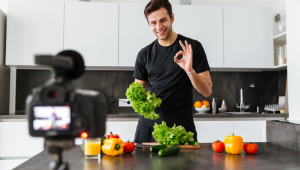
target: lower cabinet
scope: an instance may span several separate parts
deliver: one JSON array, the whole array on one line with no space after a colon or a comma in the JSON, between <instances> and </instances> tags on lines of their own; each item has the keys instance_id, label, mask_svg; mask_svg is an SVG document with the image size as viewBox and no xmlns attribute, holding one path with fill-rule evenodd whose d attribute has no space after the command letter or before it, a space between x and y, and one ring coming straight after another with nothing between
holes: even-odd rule
<instances>
[{"instance_id":1,"label":"lower cabinet","mask_svg":"<svg viewBox=\"0 0 300 170\"><path fill-rule=\"evenodd\" d=\"M11 170L23 163L29 159L8 159L6 160L0 160L0 169L3 170Z\"/></svg>"},{"instance_id":2,"label":"lower cabinet","mask_svg":"<svg viewBox=\"0 0 300 170\"><path fill-rule=\"evenodd\" d=\"M105 134L109 134L111 130L113 134L118 134L120 137L124 142L128 140L133 141L134 139L135 134L138 122L139 121L107 121L106 124L106 130Z\"/></svg>"},{"instance_id":3,"label":"lower cabinet","mask_svg":"<svg viewBox=\"0 0 300 170\"><path fill-rule=\"evenodd\" d=\"M242 136L244 142L266 142L266 121L234 121L234 131L235 135Z\"/></svg>"},{"instance_id":4,"label":"lower cabinet","mask_svg":"<svg viewBox=\"0 0 300 170\"><path fill-rule=\"evenodd\" d=\"M0 122L0 132L1 136L0 145L0 157L31 157L35 155L44 150L44 139L39 137L30 137L28 129L28 122ZM114 134L118 134L123 141L127 141L128 140L133 141L137 125L137 121L110 121L106 123L106 130L105 134L109 134L111 130ZM82 142L82 138L76 138L75 143L76 145L80 145Z\"/></svg>"},{"instance_id":5,"label":"lower cabinet","mask_svg":"<svg viewBox=\"0 0 300 170\"><path fill-rule=\"evenodd\" d=\"M266 142L266 121L195 121L195 124L198 135L197 140L201 143L211 143L216 140L220 140L224 142L224 137L233 133L238 136L242 136L244 142ZM44 150L44 138L35 138L30 136L28 130L28 122L0 122L0 132L1 136L0 145L0 157L14 157L19 156L26 157L33 156ZM136 121L107 121L106 124L106 130L105 134L109 134L111 130L114 134L118 134L123 141L129 140L133 142L138 122ZM75 143L77 145L81 144L82 140L81 138L76 138Z\"/></svg>"},{"instance_id":6,"label":"lower cabinet","mask_svg":"<svg viewBox=\"0 0 300 170\"><path fill-rule=\"evenodd\" d=\"M266 121L195 121L195 124L198 136L197 138L199 143L212 143L213 141L220 140L224 142L224 138L232 133L233 133L238 136L242 137L244 142L266 142Z\"/></svg>"},{"instance_id":7,"label":"lower cabinet","mask_svg":"<svg viewBox=\"0 0 300 170\"><path fill-rule=\"evenodd\" d=\"M224 142L224 138L232 133L242 137L244 142L266 142L266 121L195 121L196 130L198 135L197 134L197 138L198 142L203 143L212 143L213 141L220 140ZM137 126L138 121L107 121L106 124L106 130L105 134L109 134L111 130L114 134L118 134L123 141L129 140L133 141L135 134Z\"/></svg>"},{"instance_id":8,"label":"lower cabinet","mask_svg":"<svg viewBox=\"0 0 300 170\"><path fill-rule=\"evenodd\" d=\"M213 141L220 140L224 142L224 140L225 136L229 135L234 132L233 123L233 121L195 121L195 123L197 134L197 139L199 143L212 143Z\"/></svg>"},{"instance_id":9,"label":"lower cabinet","mask_svg":"<svg viewBox=\"0 0 300 170\"><path fill-rule=\"evenodd\" d=\"M30 157L35 155L44 150L44 139L39 137L32 137L29 135L28 126L28 122L0 122L0 132L1 136L0 145L0 157Z\"/></svg>"}]
</instances>

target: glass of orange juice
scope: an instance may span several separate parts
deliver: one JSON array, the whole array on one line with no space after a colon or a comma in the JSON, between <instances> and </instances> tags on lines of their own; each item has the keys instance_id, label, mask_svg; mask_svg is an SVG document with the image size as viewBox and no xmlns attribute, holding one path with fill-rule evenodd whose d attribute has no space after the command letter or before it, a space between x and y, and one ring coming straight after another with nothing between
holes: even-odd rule
<instances>
[{"instance_id":1,"label":"glass of orange juice","mask_svg":"<svg viewBox=\"0 0 300 170\"><path fill-rule=\"evenodd\" d=\"M99 138L87 138L84 143L85 147L84 146L85 154L85 158L88 159L98 159L100 158L101 150L101 139Z\"/></svg>"}]
</instances>

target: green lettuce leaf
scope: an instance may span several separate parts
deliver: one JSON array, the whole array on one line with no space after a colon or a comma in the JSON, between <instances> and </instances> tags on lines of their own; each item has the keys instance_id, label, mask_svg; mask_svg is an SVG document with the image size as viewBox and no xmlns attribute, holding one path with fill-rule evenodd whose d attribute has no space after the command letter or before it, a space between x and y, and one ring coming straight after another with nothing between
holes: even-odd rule
<instances>
[{"instance_id":1,"label":"green lettuce leaf","mask_svg":"<svg viewBox=\"0 0 300 170\"><path fill-rule=\"evenodd\" d=\"M126 92L126 98L132 102L132 106L135 111L135 112L139 113L139 115L143 116L146 118L154 120L160 117L159 116L159 115L154 112L155 108L159 107L162 102L162 100L161 99L156 97L154 93L152 94L151 95L149 90L146 94L146 92L142 85L137 82L133 82L129 87Z\"/></svg>"},{"instance_id":2,"label":"green lettuce leaf","mask_svg":"<svg viewBox=\"0 0 300 170\"><path fill-rule=\"evenodd\" d=\"M159 125L155 123L154 127L154 132L151 133L156 141L157 142L161 144L172 145L177 145L184 144L189 141L194 141L193 135L195 134L191 132L186 132L185 128L181 126L177 126L174 124L175 125L171 128L169 128L166 124L166 122L162 121L162 124Z\"/></svg>"}]
</instances>

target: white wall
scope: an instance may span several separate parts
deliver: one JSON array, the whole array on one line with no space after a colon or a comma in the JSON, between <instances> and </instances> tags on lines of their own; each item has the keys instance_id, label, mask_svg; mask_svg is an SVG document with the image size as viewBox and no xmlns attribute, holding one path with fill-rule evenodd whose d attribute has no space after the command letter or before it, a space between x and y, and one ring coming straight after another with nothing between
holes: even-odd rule
<instances>
[{"instance_id":1,"label":"white wall","mask_svg":"<svg viewBox=\"0 0 300 170\"><path fill-rule=\"evenodd\" d=\"M289 120L300 120L300 107L299 103L300 89L300 81L299 76L300 70L299 66L300 62L300 24L299 20L300 16L300 1L298 0L287 0L287 20L288 24L287 29L287 53L288 71L287 69L288 77L288 88L289 116Z\"/></svg>"}]
</instances>

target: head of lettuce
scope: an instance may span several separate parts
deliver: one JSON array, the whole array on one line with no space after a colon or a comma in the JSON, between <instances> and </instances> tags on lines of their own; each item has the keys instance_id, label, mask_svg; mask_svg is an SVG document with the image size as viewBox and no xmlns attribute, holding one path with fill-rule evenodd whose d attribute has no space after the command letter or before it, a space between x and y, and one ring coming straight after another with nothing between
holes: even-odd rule
<instances>
[{"instance_id":1,"label":"head of lettuce","mask_svg":"<svg viewBox=\"0 0 300 170\"><path fill-rule=\"evenodd\" d=\"M155 123L154 127L153 137L156 141L157 142L161 144L172 145L184 145L190 141L194 141L193 135L195 134L191 132L187 132L184 127L175 125L171 128L166 125L166 122L162 121L162 124L159 125Z\"/></svg>"},{"instance_id":2,"label":"head of lettuce","mask_svg":"<svg viewBox=\"0 0 300 170\"><path fill-rule=\"evenodd\" d=\"M146 92L142 85L137 82L133 82L129 87L126 92L126 96L129 101L131 101L133 109L140 115L145 117L146 118L150 119L155 120L158 118L159 118L159 114L157 114L154 112L155 108L159 107L162 102L162 100L161 99L156 97L154 93L150 95L150 91Z\"/></svg>"}]
</instances>

